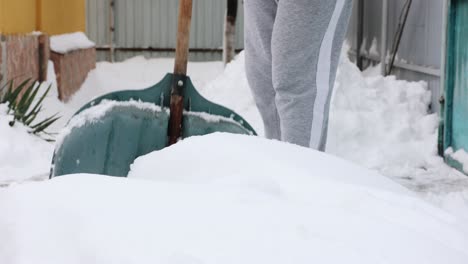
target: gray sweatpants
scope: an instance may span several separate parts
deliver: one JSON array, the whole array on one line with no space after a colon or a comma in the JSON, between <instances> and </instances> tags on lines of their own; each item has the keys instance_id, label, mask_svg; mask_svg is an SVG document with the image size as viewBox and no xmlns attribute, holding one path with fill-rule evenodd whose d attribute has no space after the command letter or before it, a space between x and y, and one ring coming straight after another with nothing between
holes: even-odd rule
<instances>
[{"instance_id":1,"label":"gray sweatpants","mask_svg":"<svg viewBox=\"0 0 468 264\"><path fill-rule=\"evenodd\" d=\"M244 0L245 12L245 58L247 77L256 102L264 122L266 137L284 141L324 151L326 142L330 101L341 49L343 44L352 7L352 0Z\"/></svg>"}]
</instances>

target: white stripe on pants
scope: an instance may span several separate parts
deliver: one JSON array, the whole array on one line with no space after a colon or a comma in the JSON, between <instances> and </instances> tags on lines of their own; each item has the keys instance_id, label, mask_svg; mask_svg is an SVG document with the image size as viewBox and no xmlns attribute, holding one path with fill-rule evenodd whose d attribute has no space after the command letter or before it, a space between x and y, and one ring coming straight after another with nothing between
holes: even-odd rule
<instances>
[{"instance_id":1,"label":"white stripe on pants","mask_svg":"<svg viewBox=\"0 0 468 264\"><path fill-rule=\"evenodd\" d=\"M308 147L324 150L326 139L329 103L335 77L340 51L344 40L352 4L352 0L280 0L277 4L276 0L245 0L245 49L247 77L265 125L266 136Z\"/></svg>"}]
</instances>

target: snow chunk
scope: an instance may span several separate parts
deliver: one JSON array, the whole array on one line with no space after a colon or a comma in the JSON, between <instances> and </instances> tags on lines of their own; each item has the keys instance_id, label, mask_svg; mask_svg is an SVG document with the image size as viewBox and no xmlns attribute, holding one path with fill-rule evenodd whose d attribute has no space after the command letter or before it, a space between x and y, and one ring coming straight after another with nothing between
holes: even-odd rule
<instances>
[{"instance_id":1,"label":"snow chunk","mask_svg":"<svg viewBox=\"0 0 468 264\"><path fill-rule=\"evenodd\" d=\"M455 218L408 194L406 190L380 175L334 157L305 148L255 137L221 134L202 137L193 137L161 151L152 153L139 159L133 167L130 178L118 178L95 175L75 175L59 177L50 181L17 185L0 190L0 263L16 264L21 263L155 263L167 264L267 263L274 264L337 263L364 264L387 263L464 264L468 262L467 231Z\"/></svg>"},{"instance_id":2,"label":"snow chunk","mask_svg":"<svg viewBox=\"0 0 468 264\"><path fill-rule=\"evenodd\" d=\"M10 184L14 182L21 182L25 180L29 180L47 177L50 169L50 161L51 163L54 145L28 132L30 129L18 122L11 128L8 122L12 120L12 116L7 114L8 108L6 104L0 104L0 186Z\"/></svg>"},{"instance_id":3,"label":"snow chunk","mask_svg":"<svg viewBox=\"0 0 468 264\"><path fill-rule=\"evenodd\" d=\"M376 38L374 38L371 44L371 46L369 50L369 54L372 56L380 56L379 48L378 46L378 42Z\"/></svg>"},{"instance_id":4,"label":"snow chunk","mask_svg":"<svg viewBox=\"0 0 468 264\"><path fill-rule=\"evenodd\" d=\"M88 39L88 37L82 32L77 32L73 33L52 36L50 39L50 44L51 50L57 53L65 54L71 51L90 48L95 47L95 43Z\"/></svg>"},{"instance_id":5,"label":"snow chunk","mask_svg":"<svg viewBox=\"0 0 468 264\"><path fill-rule=\"evenodd\" d=\"M205 112L198 112L184 111L184 115L192 116L200 118L204 120L209 123L216 123L225 122L238 125L238 126L242 126L244 121L240 120L239 122L234 119L234 115L233 115L229 118L223 116L210 114ZM250 135L254 135L252 131L248 131Z\"/></svg>"},{"instance_id":6,"label":"snow chunk","mask_svg":"<svg viewBox=\"0 0 468 264\"><path fill-rule=\"evenodd\" d=\"M463 167L463 171L466 173L468 173L468 154L464 149L460 149L455 152L454 152L453 148L449 147L445 152L445 155L460 163Z\"/></svg>"}]
</instances>

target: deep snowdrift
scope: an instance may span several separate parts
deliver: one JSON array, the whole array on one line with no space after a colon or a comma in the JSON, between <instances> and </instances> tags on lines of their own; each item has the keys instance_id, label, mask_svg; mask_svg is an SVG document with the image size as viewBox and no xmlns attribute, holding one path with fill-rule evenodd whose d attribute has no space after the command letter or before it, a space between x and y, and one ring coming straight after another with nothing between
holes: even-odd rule
<instances>
[{"instance_id":1,"label":"deep snowdrift","mask_svg":"<svg viewBox=\"0 0 468 264\"><path fill-rule=\"evenodd\" d=\"M423 202L389 179L340 159L304 148L254 137L217 134L209 136L192 138L174 146L139 158L132 168L130 178L115 178L96 175L81 175L65 176L49 181L16 185L0 191L0 212L6 212L0 219L0 263L58 263L175 263L179 264L208 263L357 263L361 264L390 263L438 263L465 264L468 260L468 233L455 218Z\"/></svg>"}]
</instances>

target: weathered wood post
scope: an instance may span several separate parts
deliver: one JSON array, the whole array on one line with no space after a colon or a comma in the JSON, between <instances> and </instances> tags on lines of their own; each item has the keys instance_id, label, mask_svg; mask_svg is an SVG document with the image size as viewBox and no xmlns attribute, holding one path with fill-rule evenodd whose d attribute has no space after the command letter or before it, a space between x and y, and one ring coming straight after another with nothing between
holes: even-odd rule
<instances>
[{"instance_id":1,"label":"weathered wood post","mask_svg":"<svg viewBox=\"0 0 468 264\"><path fill-rule=\"evenodd\" d=\"M226 13L224 37L223 46L223 61L225 65L234 59L235 55L235 29L237 14L238 4L238 0L227 0L227 9Z\"/></svg>"},{"instance_id":2,"label":"weathered wood post","mask_svg":"<svg viewBox=\"0 0 468 264\"><path fill-rule=\"evenodd\" d=\"M49 36L44 34L42 34L38 36L38 42L39 64L39 72L38 76L39 76L38 80L39 82L43 82L47 80L48 60L49 62L50 54L50 43Z\"/></svg>"}]
</instances>

